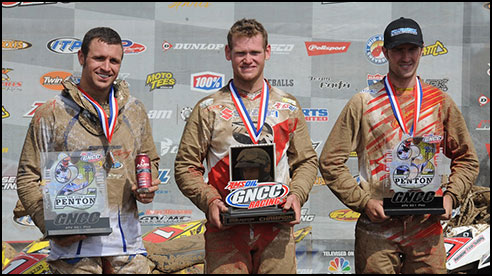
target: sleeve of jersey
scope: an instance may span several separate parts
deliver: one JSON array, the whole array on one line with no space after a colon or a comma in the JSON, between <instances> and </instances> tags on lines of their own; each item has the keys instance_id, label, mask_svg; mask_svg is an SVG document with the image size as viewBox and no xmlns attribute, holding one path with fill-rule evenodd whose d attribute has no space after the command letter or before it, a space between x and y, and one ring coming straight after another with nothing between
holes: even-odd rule
<instances>
[{"instance_id":1,"label":"sleeve of jersey","mask_svg":"<svg viewBox=\"0 0 492 276\"><path fill-rule=\"evenodd\" d=\"M302 206L308 199L309 194L315 181L318 169L318 160L317 155L313 148L311 140L303 112L298 103L299 107L296 112L296 126L290 141L288 152L289 165L292 171L292 179L290 184L291 194L295 194L298 198Z\"/></svg>"},{"instance_id":2,"label":"sleeve of jersey","mask_svg":"<svg viewBox=\"0 0 492 276\"><path fill-rule=\"evenodd\" d=\"M42 178L41 171L41 166L40 153L48 151L52 147L53 140L56 134L53 129L54 115L52 111L54 102L49 102L38 108L29 126L26 136L18 165L17 178L17 191L19 199L27 212L31 217L33 221L43 234L45 231L43 197L40 188L40 182Z\"/></svg>"},{"instance_id":3,"label":"sleeve of jersey","mask_svg":"<svg viewBox=\"0 0 492 276\"><path fill-rule=\"evenodd\" d=\"M205 183L203 176L205 170L203 164L205 158L208 150L212 130L211 125L213 123L211 112L207 112L207 108L201 109L199 102L193 110L191 115L184 129L176 158L174 167L176 183L183 194L187 197L201 210L206 214L208 213L208 205L214 200L221 197L218 191L212 186Z\"/></svg>"},{"instance_id":4,"label":"sleeve of jersey","mask_svg":"<svg viewBox=\"0 0 492 276\"><path fill-rule=\"evenodd\" d=\"M463 201L478 177L479 171L479 163L475 148L462 114L452 99L446 93L445 107L444 113L448 115L444 122L444 126L446 135L446 144L445 155L451 159L451 173L449 177L449 182L446 188L446 193L450 193L454 196L456 200L453 208L457 208Z\"/></svg>"},{"instance_id":5,"label":"sleeve of jersey","mask_svg":"<svg viewBox=\"0 0 492 276\"><path fill-rule=\"evenodd\" d=\"M336 196L348 207L357 212L362 212L370 198L370 194L361 188L351 174L346 162L349 156L350 152L356 148L359 142L360 128L362 117L363 107L362 109L363 102L360 93L352 97L341 112L324 145L319 162L319 169L327 185Z\"/></svg>"}]
</instances>

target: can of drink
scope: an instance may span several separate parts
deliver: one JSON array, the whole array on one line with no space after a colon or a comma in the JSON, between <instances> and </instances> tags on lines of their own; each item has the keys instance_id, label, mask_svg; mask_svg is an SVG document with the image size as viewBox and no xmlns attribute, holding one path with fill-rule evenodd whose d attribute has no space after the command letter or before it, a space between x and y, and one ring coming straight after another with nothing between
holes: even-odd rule
<instances>
[{"instance_id":1,"label":"can of drink","mask_svg":"<svg viewBox=\"0 0 492 276\"><path fill-rule=\"evenodd\" d=\"M141 193L143 192L147 192L149 187L150 188L152 184L152 180L150 162L148 155L144 154L138 154L136 157L136 162L135 160L136 167L136 171L137 183L138 187L137 192Z\"/></svg>"}]
</instances>

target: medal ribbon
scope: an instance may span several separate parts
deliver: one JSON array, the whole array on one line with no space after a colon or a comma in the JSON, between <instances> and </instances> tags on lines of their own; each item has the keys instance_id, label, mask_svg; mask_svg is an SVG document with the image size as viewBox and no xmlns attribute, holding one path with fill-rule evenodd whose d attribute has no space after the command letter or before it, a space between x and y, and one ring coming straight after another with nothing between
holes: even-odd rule
<instances>
[{"instance_id":1,"label":"medal ribbon","mask_svg":"<svg viewBox=\"0 0 492 276\"><path fill-rule=\"evenodd\" d=\"M415 118L412 126L409 132L408 130L404 118L401 111L400 105L394 93L393 87L388 77L386 75L384 78L384 83L387 94L388 95L393 112L398 122L404 133L413 136L413 134L416 129L419 118L422 103L423 95L422 88L420 82L418 78L416 78L416 82L415 86L413 90L415 101L414 106L415 106L414 110L414 114Z\"/></svg>"},{"instance_id":2,"label":"medal ribbon","mask_svg":"<svg viewBox=\"0 0 492 276\"><path fill-rule=\"evenodd\" d=\"M98 102L93 99L92 97L79 87L78 88L82 93L85 98L94 106L99 116L99 117L103 131L109 143L111 142L112 137L115 127L118 114L118 106L117 101L114 95L114 90L112 85L109 97L109 103L110 111L109 118L102 107L100 106Z\"/></svg>"},{"instance_id":3,"label":"medal ribbon","mask_svg":"<svg viewBox=\"0 0 492 276\"><path fill-rule=\"evenodd\" d=\"M258 121L256 129L250 117L248 112L245 107L238 92L236 90L232 81L228 84L231 91L232 98L234 102L236 108L247 130L250 137L254 144L258 144L259 137L266 119L266 116L268 108L269 92L269 88L267 82L263 79L263 87L261 93L261 98L259 112L258 117Z\"/></svg>"}]
</instances>

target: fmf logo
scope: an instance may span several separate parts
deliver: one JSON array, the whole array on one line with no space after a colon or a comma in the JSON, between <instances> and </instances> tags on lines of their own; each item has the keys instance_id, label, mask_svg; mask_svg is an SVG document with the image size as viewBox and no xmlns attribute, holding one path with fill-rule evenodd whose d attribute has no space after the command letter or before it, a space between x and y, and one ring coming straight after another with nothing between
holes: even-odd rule
<instances>
[{"instance_id":1,"label":"fmf logo","mask_svg":"<svg viewBox=\"0 0 492 276\"><path fill-rule=\"evenodd\" d=\"M226 203L230 206L234 207L251 209L269 206L277 205L283 202L283 198L289 193L289 187L283 184L274 182L258 183L254 181L231 181L228 185L229 188L242 186L245 188L235 188L226 198Z\"/></svg>"},{"instance_id":2,"label":"fmf logo","mask_svg":"<svg viewBox=\"0 0 492 276\"><path fill-rule=\"evenodd\" d=\"M355 221L359 218L360 214L360 213L352 211L351 209L340 209L334 211L329 214L330 218L331 218L338 221Z\"/></svg>"},{"instance_id":3,"label":"fmf logo","mask_svg":"<svg viewBox=\"0 0 492 276\"><path fill-rule=\"evenodd\" d=\"M218 90L224 86L225 78L224 74L221 74L213 72L202 72L196 73L191 75L191 90L202 92L214 92Z\"/></svg>"},{"instance_id":4,"label":"fmf logo","mask_svg":"<svg viewBox=\"0 0 492 276\"><path fill-rule=\"evenodd\" d=\"M323 55L332 54L343 53L347 51L350 45L350 42L305 42L306 47L308 55L308 56L312 56Z\"/></svg>"},{"instance_id":5,"label":"fmf logo","mask_svg":"<svg viewBox=\"0 0 492 276\"><path fill-rule=\"evenodd\" d=\"M64 89L62 82L70 77L72 74L68 72L60 71L53 71L55 72L51 72L47 73L40 78L40 84L44 87L48 89L59 91L63 89Z\"/></svg>"},{"instance_id":6,"label":"fmf logo","mask_svg":"<svg viewBox=\"0 0 492 276\"><path fill-rule=\"evenodd\" d=\"M149 92L153 91L155 89L172 89L176 83L176 79L173 77L173 73L169 72L156 72L148 75L147 76L146 82L145 86L149 86L150 88Z\"/></svg>"},{"instance_id":7,"label":"fmf logo","mask_svg":"<svg viewBox=\"0 0 492 276\"><path fill-rule=\"evenodd\" d=\"M2 50L20 50L29 48L33 45L30 43L25 41L19 40L2 40Z\"/></svg>"}]
</instances>

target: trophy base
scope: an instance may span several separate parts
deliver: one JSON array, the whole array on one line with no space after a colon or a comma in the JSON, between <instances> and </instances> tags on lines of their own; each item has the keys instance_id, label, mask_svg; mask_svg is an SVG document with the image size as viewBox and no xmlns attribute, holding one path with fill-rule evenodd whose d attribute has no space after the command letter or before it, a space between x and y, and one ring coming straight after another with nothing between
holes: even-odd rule
<instances>
[{"instance_id":1,"label":"trophy base","mask_svg":"<svg viewBox=\"0 0 492 276\"><path fill-rule=\"evenodd\" d=\"M387 216L407 215L436 214L444 214L445 210L443 207L443 201L442 197L435 197L432 202L426 203L411 204L407 203L395 203L391 202L391 198L383 198L383 205L384 211Z\"/></svg>"},{"instance_id":2,"label":"trophy base","mask_svg":"<svg viewBox=\"0 0 492 276\"><path fill-rule=\"evenodd\" d=\"M45 220L46 237L56 236L77 235L108 235L112 233L112 229L110 226L109 217L99 217L97 212L97 221L83 220L82 217L90 217L89 213L81 213L64 213L58 214L58 220ZM59 218L65 218L70 216L79 218L79 221L67 220L63 220Z\"/></svg>"},{"instance_id":3,"label":"trophy base","mask_svg":"<svg viewBox=\"0 0 492 276\"><path fill-rule=\"evenodd\" d=\"M266 207L254 209L242 209L229 207L228 211L224 213L221 213L221 221L223 225L251 224L258 223L268 223L289 222L295 220L295 212L291 209L285 211L278 207Z\"/></svg>"},{"instance_id":4,"label":"trophy base","mask_svg":"<svg viewBox=\"0 0 492 276\"><path fill-rule=\"evenodd\" d=\"M70 230L47 230L46 238L47 237L57 236L76 235L108 235L112 233L112 229L110 228L99 228L95 229L88 229L82 230L78 229Z\"/></svg>"}]
</instances>

